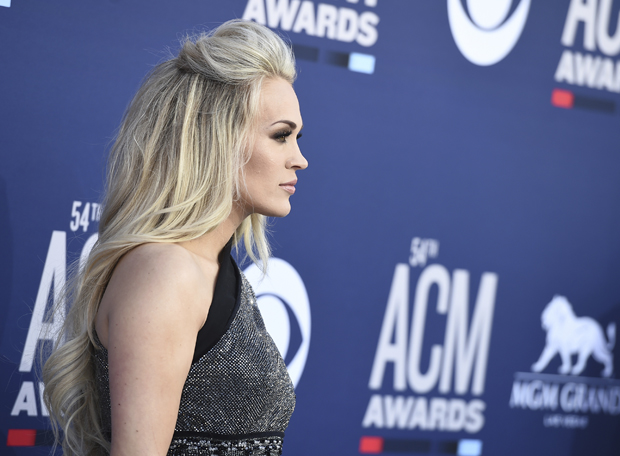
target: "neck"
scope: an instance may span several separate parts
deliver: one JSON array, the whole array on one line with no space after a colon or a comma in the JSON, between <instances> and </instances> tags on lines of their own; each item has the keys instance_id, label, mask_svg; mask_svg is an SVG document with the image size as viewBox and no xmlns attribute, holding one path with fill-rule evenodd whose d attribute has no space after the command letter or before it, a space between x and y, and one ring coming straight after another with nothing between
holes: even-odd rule
<instances>
[{"instance_id":1,"label":"neck","mask_svg":"<svg viewBox=\"0 0 620 456\"><path fill-rule=\"evenodd\" d=\"M214 229L198 238L188 241L184 241L177 243L191 252L201 257L210 261L217 262L219 253L228 242L245 218L244 213L235 205L228 218Z\"/></svg>"}]
</instances>

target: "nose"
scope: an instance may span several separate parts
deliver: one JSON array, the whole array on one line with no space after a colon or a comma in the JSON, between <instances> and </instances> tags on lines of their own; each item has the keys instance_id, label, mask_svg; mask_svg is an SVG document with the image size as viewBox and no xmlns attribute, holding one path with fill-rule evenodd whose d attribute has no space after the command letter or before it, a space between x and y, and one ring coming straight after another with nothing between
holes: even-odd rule
<instances>
[{"instance_id":1,"label":"nose","mask_svg":"<svg viewBox=\"0 0 620 456\"><path fill-rule=\"evenodd\" d=\"M295 153L293 157L289 160L287 168L292 169L302 170L308 168L308 162L302 153L298 145L296 145L295 149Z\"/></svg>"}]
</instances>

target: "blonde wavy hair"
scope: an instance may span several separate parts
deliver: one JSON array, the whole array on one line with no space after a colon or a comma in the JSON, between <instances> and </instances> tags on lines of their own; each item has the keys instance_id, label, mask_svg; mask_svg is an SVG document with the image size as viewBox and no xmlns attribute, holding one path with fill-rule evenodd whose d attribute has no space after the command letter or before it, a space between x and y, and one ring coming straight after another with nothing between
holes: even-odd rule
<instances>
[{"instance_id":1,"label":"blonde wavy hair","mask_svg":"<svg viewBox=\"0 0 620 456\"><path fill-rule=\"evenodd\" d=\"M98 240L81 272L74 273L65 296L71 307L42 372L45 389L44 397L57 438L62 444L65 456L99 455L109 453L109 443L102 431L93 359L95 319L102 296L118 261L127 252L143 243L188 241L197 238L214 229L228 217L243 185L243 165L248 161L252 126L257 114L261 84L267 78L282 78L292 84L296 76L294 56L283 40L267 28L252 22L233 20L223 24L210 33L185 40L177 57L161 63L148 75L128 108L109 156L106 190ZM255 213L244 220L234 235L235 245L243 239L247 254L255 261L259 258L265 263L270 252L265 235L265 218Z\"/></svg>"}]
</instances>

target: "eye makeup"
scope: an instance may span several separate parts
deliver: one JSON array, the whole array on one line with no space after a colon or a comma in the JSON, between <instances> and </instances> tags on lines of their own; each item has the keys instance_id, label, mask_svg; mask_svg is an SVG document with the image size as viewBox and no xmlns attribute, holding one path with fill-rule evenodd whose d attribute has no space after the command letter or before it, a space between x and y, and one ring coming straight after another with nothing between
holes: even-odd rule
<instances>
[{"instance_id":1,"label":"eye makeup","mask_svg":"<svg viewBox=\"0 0 620 456\"><path fill-rule=\"evenodd\" d=\"M290 136L293 133L292 130L284 130L276 132L272 135L272 139L273 139L280 142L286 142L286 138ZM302 133L298 133L296 137L296 139L300 139L302 137Z\"/></svg>"}]
</instances>

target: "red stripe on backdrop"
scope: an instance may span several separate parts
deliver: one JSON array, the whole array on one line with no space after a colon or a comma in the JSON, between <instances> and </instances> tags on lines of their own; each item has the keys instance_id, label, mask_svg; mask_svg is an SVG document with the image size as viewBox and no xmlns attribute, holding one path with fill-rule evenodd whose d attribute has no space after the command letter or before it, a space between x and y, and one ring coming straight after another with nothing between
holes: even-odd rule
<instances>
[{"instance_id":1,"label":"red stripe on backdrop","mask_svg":"<svg viewBox=\"0 0 620 456\"><path fill-rule=\"evenodd\" d=\"M35 446L36 435L37 431L33 429L9 429L7 439L7 446L23 447L24 446Z\"/></svg>"},{"instance_id":2,"label":"red stripe on backdrop","mask_svg":"<svg viewBox=\"0 0 620 456\"><path fill-rule=\"evenodd\" d=\"M366 454L377 454L382 453L383 449L384 440L382 437L366 436L362 436L360 440L359 452Z\"/></svg>"},{"instance_id":3,"label":"red stripe on backdrop","mask_svg":"<svg viewBox=\"0 0 620 456\"><path fill-rule=\"evenodd\" d=\"M552 93L551 101L552 105L558 107L562 108L569 109L573 108L574 104L574 95L571 91L559 89L554 89Z\"/></svg>"}]
</instances>

